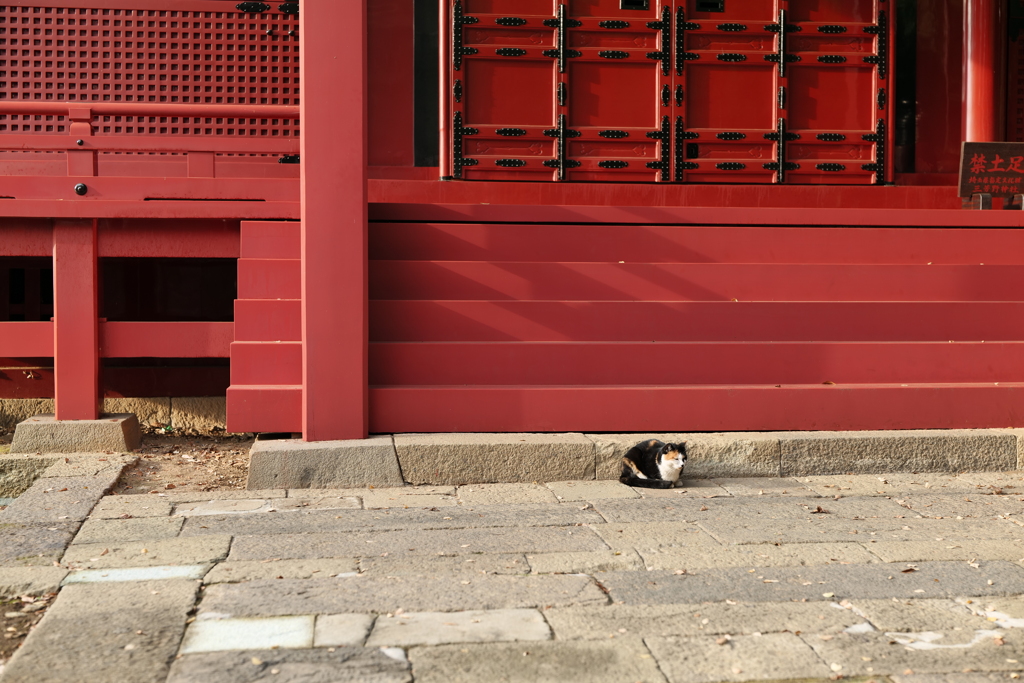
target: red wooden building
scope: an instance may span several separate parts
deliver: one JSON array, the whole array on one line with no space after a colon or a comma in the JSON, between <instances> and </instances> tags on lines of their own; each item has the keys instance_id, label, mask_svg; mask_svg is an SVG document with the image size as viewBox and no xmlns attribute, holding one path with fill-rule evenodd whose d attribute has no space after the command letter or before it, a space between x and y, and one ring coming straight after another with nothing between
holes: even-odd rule
<instances>
[{"instance_id":1,"label":"red wooden building","mask_svg":"<svg viewBox=\"0 0 1024 683\"><path fill-rule=\"evenodd\" d=\"M289 2L81 0L68 4L5 0L0 15L0 365L33 372L0 371L0 398L55 397L58 419L94 419L102 396L225 395L230 431L301 432L306 440L361 438L369 432L508 431L686 431L1024 426L1024 212L964 209L956 188L960 141L1024 140L1024 10L1017 0L328 0Z\"/></svg>"}]
</instances>

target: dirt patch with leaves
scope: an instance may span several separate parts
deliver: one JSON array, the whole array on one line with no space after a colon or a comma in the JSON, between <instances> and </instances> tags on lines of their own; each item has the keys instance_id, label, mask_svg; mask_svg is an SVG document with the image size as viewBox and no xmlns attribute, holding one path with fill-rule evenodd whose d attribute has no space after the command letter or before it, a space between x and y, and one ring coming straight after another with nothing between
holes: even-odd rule
<instances>
[{"instance_id":1,"label":"dirt patch with leaves","mask_svg":"<svg viewBox=\"0 0 1024 683\"><path fill-rule=\"evenodd\" d=\"M143 494L163 492L168 490L193 491L213 491L245 488L248 471L249 452L254 440L250 435L214 435L204 436L176 434L167 430L155 430L144 434L141 447L134 452L140 456L138 462L124 472L114 489L115 494Z\"/></svg>"},{"instance_id":2,"label":"dirt patch with leaves","mask_svg":"<svg viewBox=\"0 0 1024 683\"><path fill-rule=\"evenodd\" d=\"M4 664L24 641L31 629L35 627L42 618L56 594L51 593L41 596L22 596L0 597L0 630L4 636L0 640L0 667Z\"/></svg>"}]
</instances>

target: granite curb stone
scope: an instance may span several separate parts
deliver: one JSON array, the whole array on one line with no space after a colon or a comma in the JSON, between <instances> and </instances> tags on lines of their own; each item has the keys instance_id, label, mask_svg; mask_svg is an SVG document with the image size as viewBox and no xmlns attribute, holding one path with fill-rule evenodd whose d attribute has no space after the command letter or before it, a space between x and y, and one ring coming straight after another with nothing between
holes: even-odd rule
<instances>
[{"instance_id":1,"label":"granite curb stone","mask_svg":"<svg viewBox=\"0 0 1024 683\"><path fill-rule=\"evenodd\" d=\"M413 680L407 660L390 657L379 649L356 647L340 647L335 649L283 650L259 650L231 651L185 655L174 661L167 683L253 683L271 681L275 683L409 683Z\"/></svg>"},{"instance_id":2,"label":"granite curb stone","mask_svg":"<svg viewBox=\"0 0 1024 683\"><path fill-rule=\"evenodd\" d=\"M251 447L247 489L278 488L343 488L351 486L403 487L404 483L392 436L374 436L367 439L357 440L307 442L295 439L277 440L259 440Z\"/></svg>"},{"instance_id":3,"label":"granite curb stone","mask_svg":"<svg viewBox=\"0 0 1024 683\"><path fill-rule=\"evenodd\" d=\"M106 492L113 487L120 475L121 467L96 476L40 478L0 514L0 521L11 523L43 523L63 521L81 521L86 519L93 508Z\"/></svg>"}]
</instances>

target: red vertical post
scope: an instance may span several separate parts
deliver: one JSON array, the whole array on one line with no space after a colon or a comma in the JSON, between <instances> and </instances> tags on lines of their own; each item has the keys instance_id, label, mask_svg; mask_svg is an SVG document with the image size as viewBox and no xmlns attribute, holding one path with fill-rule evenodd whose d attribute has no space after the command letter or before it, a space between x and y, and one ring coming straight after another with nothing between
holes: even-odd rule
<instances>
[{"instance_id":1,"label":"red vertical post","mask_svg":"<svg viewBox=\"0 0 1024 683\"><path fill-rule=\"evenodd\" d=\"M995 0L964 0L964 58L963 139L967 141L996 141L1002 137L998 130L1000 93L998 75L1001 71L998 61L1001 42L998 37L998 31L1005 30L1000 21L1000 3Z\"/></svg>"},{"instance_id":2,"label":"red vertical post","mask_svg":"<svg viewBox=\"0 0 1024 683\"><path fill-rule=\"evenodd\" d=\"M54 367L56 418L60 420L97 420L100 405L99 374L97 240L97 225L95 220L55 220L53 231L54 302Z\"/></svg>"},{"instance_id":3,"label":"red vertical post","mask_svg":"<svg viewBox=\"0 0 1024 683\"><path fill-rule=\"evenodd\" d=\"M301 121L301 203L303 387L303 439L310 441L365 438L368 428L368 328L367 195L366 0L314 0L302 6L300 17L302 78Z\"/></svg>"}]
</instances>

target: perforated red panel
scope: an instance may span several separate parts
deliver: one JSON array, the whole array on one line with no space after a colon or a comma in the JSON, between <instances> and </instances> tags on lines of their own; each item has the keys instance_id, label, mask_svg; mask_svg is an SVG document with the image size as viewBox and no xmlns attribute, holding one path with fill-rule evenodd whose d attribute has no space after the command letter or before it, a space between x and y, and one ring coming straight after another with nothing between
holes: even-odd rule
<instances>
[{"instance_id":1,"label":"perforated red panel","mask_svg":"<svg viewBox=\"0 0 1024 683\"><path fill-rule=\"evenodd\" d=\"M255 14L232 11L185 11L142 9L111 9L0 5L0 101L111 102L247 105L299 105L298 15L277 13ZM94 135L249 136L298 137L298 120L255 118L93 116ZM65 116L0 115L0 133L66 133ZM234 9L231 3L194 3L213 7Z\"/></svg>"}]
</instances>

